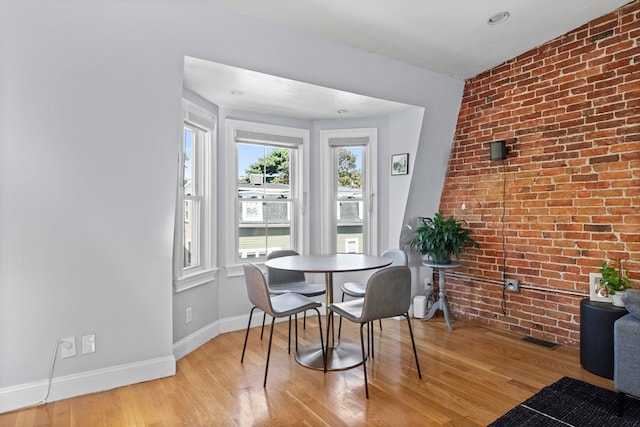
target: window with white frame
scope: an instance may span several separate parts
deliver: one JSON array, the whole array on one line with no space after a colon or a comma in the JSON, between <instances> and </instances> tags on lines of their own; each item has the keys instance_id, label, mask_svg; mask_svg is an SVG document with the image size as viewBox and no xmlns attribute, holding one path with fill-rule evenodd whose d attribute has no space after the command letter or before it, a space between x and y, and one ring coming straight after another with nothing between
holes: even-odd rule
<instances>
[{"instance_id":1,"label":"window with white frame","mask_svg":"<svg viewBox=\"0 0 640 427\"><path fill-rule=\"evenodd\" d=\"M328 252L349 253L374 253L377 246L377 212L373 201L376 190L376 160L377 129L342 129L340 130L326 130L320 132L323 149L323 198L330 201L323 223L323 250Z\"/></svg>"},{"instance_id":2,"label":"window with white frame","mask_svg":"<svg viewBox=\"0 0 640 427\"><path fill-rule=\"evenodd\" d=\"M175 231L174 264L174 287L179 291L214 280L215 240L215 195L213 181L214 173L216 116L187 101L183 101L183 130L180 145L180 161Z\"/></svg>"},{"instance_id":3,"label":"window with white frame","mask_svg":"<svg viewBox=\"0 0 640 427\"><path fill-rule=\"evenodd\" d=\"M309 137L308 130L232 120L227 120L227 131L231 152L235 153L233 182L235 186L233 211L228 214L235 219L234 234L229 233L229 244L234 248L233 257L228 259L228 264L237 264L248 261L264 260L272 250L291 249L301 252L303 219L302 195L304 190L302 164L304 146Z\"/></svg>"}]
</instances>

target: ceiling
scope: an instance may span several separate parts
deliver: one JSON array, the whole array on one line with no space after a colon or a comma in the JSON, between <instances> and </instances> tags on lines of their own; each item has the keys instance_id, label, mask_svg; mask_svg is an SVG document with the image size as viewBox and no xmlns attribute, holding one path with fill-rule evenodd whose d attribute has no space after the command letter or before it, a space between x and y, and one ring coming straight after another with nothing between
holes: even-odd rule
<instances>
[{"instance_id":1,"label":"ceiling","mask_svg":"<svg viewBox=\"0 0 640 427\"><path fill-rule=\"evenodd\" d=\"M628 0L335 0L216 0L242 13L405 62L462 79L468 79L496 66L626 4ZM302 118L337 118L339 110L347 110L344 114L350 117L385 114L408 107L333 90L190 58L185 61L185 87L216 103L227 107ZM500 12L509 12L507 21L494 25L488 25L489 18ZM255 91L259 87L277 88L277 91ZM230 95L233 90L243 94Z\"/></svg>"},{"instance_id":2,"label":"ceiling","mask_svg":"<svg viewBox=\"0 0 640 427\"><path fill-rule=\"evenodd\" d=\"M391 114L415 107L399 103L365 96L306 83L190 57L186 57L184 65L184 87L216 104L235 109L309 120L367 117Z\"/></svg>"}]
</instances>

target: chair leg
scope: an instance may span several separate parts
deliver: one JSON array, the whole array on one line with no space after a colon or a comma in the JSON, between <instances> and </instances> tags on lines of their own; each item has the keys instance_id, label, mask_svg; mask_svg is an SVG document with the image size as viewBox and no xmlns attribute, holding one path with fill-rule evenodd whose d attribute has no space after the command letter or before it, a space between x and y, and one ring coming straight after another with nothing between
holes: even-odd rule
<instances>
[{"instance_id":1,"label":"chair leg","mask_svg":"<svg viewBox=\"0 0 640 427\"><path fill-rule=\"evenodd\" d=\"M296 353L298 350L298 328L297 313L295 316L295 347ZM306 318L306 311L305 313L305 320Z\"/></svg>"},{"instance_id":2,"label":"chair leg","mask_svg":"<svg viewBox=\"0 0 640 427\"><path fill-rule=\"evenodd\" d=\"M418 373L420 379L422 379L421 371L417 354L414 338L411 325L410 319L408 313L405 313L404 316L407 319L410 336L414 354Z\"/></svg>"},{"instance_id":3,"label":"chair leg","mask_svg":"<svg viewBox=\"0 0 640 427\"><path fill-rule=\"evenodd\" d=\"M325 373L327 370L326 365L327 361L326 352L323 339L323 335L322 328L320 311L317 308L313 309L317 312L319 325L320 340L322 353L323 357L324 371Z\"/></svg>"},{"instance_id":4,"label":"chair leg","mask_svg":"<svg viewBox=\"0 0 640 427\"><path fill-rule=\"evenodd\" d=\"M367 376L366 361L366 360L363 331L364 323L360 325L360 330L361 346L363 361L363 368L365 384L365 388L366 398L369 399L368 384Z\"/></svg>"},{"instance_id":5,"label":"chair leg","mask_svg":"<svg viewBox=\"0 0 640 427\"><path fill-rule=\"evenodd\" d=\"M617 395L617 399L618 407L617 416L619 417L623 416L625 401L625 393L623 392L618 392Z\"/></svg>"},{"instance_id":6,"label":"chair leg","mask_svg":"<svg viewBox=\"0 0 640 427\"><path fill-rule=\"evenodd\" d=\"M367 327L371 337L371 356L372 360L375 356L374 345L374 330L373 321L371 321Z\"/></svg>"},{"instance_id":7,"label":"chair leg","mask_svg":"<svg viewBox=\"0 0 640 427\"><path fill-rule=\"evenodd\" d=\"M370 333L369 324L367 324L367 355L370 355L371 353L371 348Z\"/></svg>"},{"instance_id":8,"label":"chair leg","mask_svg":"<svg viewBox=\"0 0 640 427\"><path fill-rule=\"evenodd\" d=\"M338 340L340 340L341 333L342 317L343 316L340 316L339 323L338 336ZM342 295L341 302L344 302L345 295L343 291Z\"/></svg>"},{"instance_id":9,"label":"chair leg","mask_svg":"<svg viewBox=\"0 0 640 427\"><path fill-rule=\"evenodd\" d=\"M379 319L379 325L381 331L382 329L382 321L381 320L383 319Z\"/></svg>"},{"instance_id":10,"label":"chair leg","mask_svg":"<svg viewBox=\"0 0 640 427\"><path fill-rule=\"evenodd\" d=\"M271 348L273 332L274 328L275 318L273 318L271 324L269 341L267 357L266 362L264 380L263 384L263 388L266 387L268 369L269 365Z\"/></svg>"},{"instance_id":11,"label":"chair leg","mask_svg":"<svg viewBox=\"0 0 640 427\"><path fill-rule=\"evenodd\" d=\"M261 332L260 338L262 341L263 337L264 329L266 317L266 313L263 313L262 327Z\"/></svg>"},{"instance_id":12,"label":"chair leg","mask_svg":"<svg viewBox=\"0 0 640 427\"><path fill-rule=\"evenodd\" d=\"M242 354L241 359L241 363L243 363L246 347L247 342L253 313L256 308L257 307L253 307L250 312L250 314L246 332L245 337Z\"/></svg>"},{"instance_id":13,"label":"chair leg","mask_svg":"<svg viewBox=\"0 0 640 427\"><path fill-rule=\"evenodd\" d=\"M291 316L289 316L288 323L288 354L292 353L291 352Z\"/></svg>"}]
</instances>

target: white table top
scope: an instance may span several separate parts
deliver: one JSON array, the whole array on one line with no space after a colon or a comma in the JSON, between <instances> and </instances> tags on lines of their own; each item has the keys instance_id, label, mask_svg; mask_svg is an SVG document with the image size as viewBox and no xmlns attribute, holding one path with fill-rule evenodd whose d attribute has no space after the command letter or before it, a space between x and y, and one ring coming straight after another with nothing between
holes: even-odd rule
<instances>
[{"instance_id":1,"label":"white table top","mask_svg":"<svg viewBox=\"0 0 640 427\"><path fill-rule=\"evenodd\" d=\"M385 257L373 256L361 254L334 254L330 255L298 255L279 257L265 261L265 265L271 268L286 270L290 270L308 272L343 272L358 271L379 268L387 266L391 264L392 260Z\"/></svg>"}]
</instances>

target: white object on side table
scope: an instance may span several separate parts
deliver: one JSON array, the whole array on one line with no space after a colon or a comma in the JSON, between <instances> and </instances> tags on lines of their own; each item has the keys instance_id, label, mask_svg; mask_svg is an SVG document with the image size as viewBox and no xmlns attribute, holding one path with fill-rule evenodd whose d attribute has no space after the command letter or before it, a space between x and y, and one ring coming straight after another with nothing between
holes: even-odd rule
<instances>
[{"instance_id":1,"label":"white object on side table","mask_svg":"<svg viewBox=\"0 0 640 427\"><path fill-rule=\"evenodd\" d=\"M438 264L423 260L422 265L436 269L438 269L439 281L438 299L432 306L429 312L421 319L425 321L433 317L438 309L443 311L446 323L449 330L452 330L452 326L450 320L450 315L448 305L446 301L444 289L445 287L445 282L444 277L446 269L458 268L462 264L453 262L450 264Z\"/></svg>"}]
</instances>

